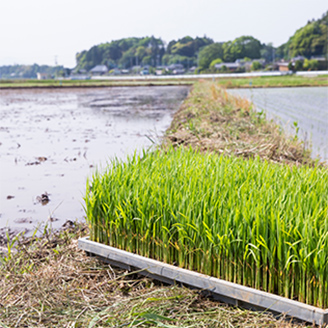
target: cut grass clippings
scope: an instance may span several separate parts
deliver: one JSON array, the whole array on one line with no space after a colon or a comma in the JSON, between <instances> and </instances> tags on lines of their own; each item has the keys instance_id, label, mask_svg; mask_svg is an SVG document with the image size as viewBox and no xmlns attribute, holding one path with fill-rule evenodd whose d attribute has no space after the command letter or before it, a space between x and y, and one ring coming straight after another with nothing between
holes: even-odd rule
<instances>
[{"instance_id":1,"label":"cut grass clippings","mask_svg":"<svg viewBox=\"0 0 328 328\"><path fill-rule=\"evenodd\" d=\"M193 327L201 328L206 327L269 327L274 328L283 327L287 328L303 326L284 321L284 317L274 317L272 314L248 311L221 304L202 297L200 293L181 287L156 284L150 279L142 278L136 273L130 273L115 269L91 257L86 256L77 246L77 238L88 233L83 225L76 224L74 228L55 234L47 233L40 238L20 239L16 245L17 252L0 256L0 327L20 328L71 327Z\"/></svg>"}]
</instances>

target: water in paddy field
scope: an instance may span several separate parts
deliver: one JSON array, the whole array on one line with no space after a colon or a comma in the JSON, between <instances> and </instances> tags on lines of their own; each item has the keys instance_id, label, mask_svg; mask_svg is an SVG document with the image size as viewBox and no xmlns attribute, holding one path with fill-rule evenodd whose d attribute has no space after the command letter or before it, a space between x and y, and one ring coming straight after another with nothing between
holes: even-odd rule
<instances>
[{"instance_id":1,"label":"water in paddy field","mask_svg":"<svg viewBox=\"0 0 328 328\"><path fill-rule=\"evenodd\" d=\"M52 227L58 228L67 220L80 219L84 218L83 199L87 177L91 177L96 168L105 167L107 162L113 157L124 158L135 151L150 147L153 142L157 142L171 123L172 116L188 93L189 88L182 86L166 87L129 87L121 88L46 90L0 90L0 228L9 227L13 229L34 231L40 222L51 222Z\"/></svg>"},{"instance_id":2,"label":"water in paddy field","mask_svg":"<svg viewBox=\"0 0 328 328\"><path fill-rule=\"evenodd\" d=\"M275 88L241 89L228 90L232 94L236 94L247 98L253 102L257 111L264 111L268 119L273 119L290 135L295 136L297 132L297 136L304 142L305 146L312 149L312 157L328 162L328 87L300 87L296 88ZM298 133L295 129L299 128Z\"/></svg>"}]
</instances>

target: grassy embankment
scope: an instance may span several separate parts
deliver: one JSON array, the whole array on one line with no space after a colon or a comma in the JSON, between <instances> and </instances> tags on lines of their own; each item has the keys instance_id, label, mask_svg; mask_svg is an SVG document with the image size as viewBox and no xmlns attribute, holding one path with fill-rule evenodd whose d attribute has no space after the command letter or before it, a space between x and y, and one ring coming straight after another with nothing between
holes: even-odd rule
<instances>
[{"instance_id":1,"label":"grassy embankment","mask_svg":"<svg viewBox=\"0 0 328 328\"><path fill-rule=\"evenodd\" d=\"M170 128L167 132L166 140L174 145L179 145L190 146L205 151L211 151L222 154L241 156L247 158L257 155L266 160L283 163L298 163L307 164L314 163L310 156L310 152L303 147L305 146L294 137L286 136L280 127L271 121L267 121L264 113L259 113L252 109L252 105L247 99L236 96L230 96L224 89L220 88L220 84L204 82L196 84L189 96L184 102L179 110L175 115Z\"/></svg>"},{"instance_id":2,"label":"grassy embankment","mask_svg":"<svg viewBox=\"0 0 328 328\"><path fill-rule=\"evenodd\" d=\"M179 85L194 84L198 79L197 75L189 77L192 79L154 79L150 76L148 76L143 80L134 80L132 76L130 80L78 80L64 80L60 81L56 80L0 80L0 89L13 88L54 88L77 87L99 87L122 86L138 86L161 85ZM316 76L308 77L292 75L290 76L267 77L239 78L216 78L215 80L223 86L227 88L272 87L317 86L328 86L328 76Z\"/></svg>"},{"instance_id":3,"label":"grassy embankment","mask_svg":"<svg viewBox=\"0 0 328 328\"><path fill-rule=\"evenodd\" d=\"M295 327L296 324L287 323L268 314L241 310L204 299L196 292L176 287L156 286L151 280L141 279L123 272L113 271L110 267L84 255L76 246L76 239L80 234L87 235L87 231L77 229L73 234L65 232L59 237L49 237L22 242L18 246L19 253L9 255L0 260L0 327L51 327L55 326L68 327L116 327L120 326L135 327L173 326L184 327ZM307 163L312 165L309 155L295 140L286 138L279 129L251 111L249 103L242 100L232 100L231 110L227 110L227 95L211 84L201 83L196 86L177 114L168 135L167 143L176 145L184 144L198 149L246 157L252 157L257 154L264 159L283 164L269 164L279 167L292 177L298 170L294 164ZM288 171L285 162L294 167ZM255 262L258 254L254 248Z\"/></svg>"}]
</instances>

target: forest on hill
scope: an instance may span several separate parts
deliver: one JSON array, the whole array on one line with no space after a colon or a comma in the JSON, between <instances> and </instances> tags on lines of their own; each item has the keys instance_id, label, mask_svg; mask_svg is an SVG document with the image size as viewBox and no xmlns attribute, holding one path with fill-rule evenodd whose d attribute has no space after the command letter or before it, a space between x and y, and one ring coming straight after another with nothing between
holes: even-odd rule
<instances>
[{"instance_id":1,"label":"forest on hill","mask_svg":"<svg viewBox=\"0 0 328 328\"><path fill-rule=\"evenodd\" d=\"M318 57L323 56L327 57L327 50L328 23L328 10L322 17L321 19L309 21L305 26L297 30L289 39L286 43L277 48L277 55L283 58L289 59L293 57L300 56L304 56L305 58Z\"/></svg>"},{"instance_id":2,"label":"forest on hill","mask_svg":"<svg viewBox=\"0 0 328 328\"><path fill-rule=\"evenodd\" d=\"M191 65L195 65L197 61L197 54L200 49L208 45L213 44L213 40L206 37L201 38L197 37L194 39L188 36L178 40L170 41L166 47L163 39L153 37L133 38L126 38L94 46L88 50L82 51L76 55L76 59L79 69L84 69L88 70L97 65L101 64L106 65L109 69L117 67L124 68L128 68L139 65L143 66L147 65L151 66L168 65L177 63L181 63L185 66Z\"/></svg>"},{"instance_id":3,"label":"forest on hill","mask_svg":"<svg viewBox=\"0 0 328 328\"><path fill-rule=\"evenodd\" d=\"M287 42L278 47L274 47L270 43L266 44L251 36L242 36L228 42L216 42L207 36L197 37L186 36L180 39L172 40L167 43L160 38L152 37L131 37L100 44L92 47L88 50L84 50L76 54L76 63L75 72L86 72L98 65L106 65L107 69L130 69L134 67L147 66L153 67L168 66L179 63L186 71L193 67L195 72L205 72L211 70L216 64L233 62L237 60L252 61L255 65L254 61L260 59L267 64L283 59L287 61L299 56L306 58L304 62L298 64L301 69L327 69L327 56L328 10L320 19L308 21L306 25L296 31ZM0 78L36 78L38 72L45 74L50 78L70 75L70 70L60 66L35 65L16 65L0 66ZM319 65L316 61L316 57L325 57L326 61ZM254 69L263 69L263 65Z\"/></svg>"},{"instance_id":4,"label":"forest on hill","mask_svg":"<svg viewBox=\"0 0 328 328\"><path fill-rule=\"evenodd\" d=\"M273 59L283 59L288 60L299 55L309 59L313 57L327 56L328 11L319 19L310 21L303 27L297 30L294 35L290 37L286 43L277 48L273 47L272 44L265 44L251 36L242 36L232 41L222 42L215 42L206 36L193 38L188 35L180 39L171 41L166 45L162 39L153 37L135 38L126 38L94 46L88 50L77 53L76 58L78 69L84 69L88 70L95 66L101 64L106 65L109 69L117 67L122 68L129 68L140 65L158 66L162 65L181 64L186 68L197 66L200 71L208 68L215 63L224 62L233 62L238 59L257 59L262 58L268 63L273 61Z\"/></svg>"},{"instance_id":5,"label":"forest on hill","mask_svg":"<svg viewBox=\"0 0 328 328\"><path fill-rule=\"evenodd\" d=\"M239 58L246 58L254 59L262 57L269 61L272 61L272 46L263 44L258 40L250 36L243 36L232 41L219 43L207 37L199 37L193 38L189 36L176 40L170 41L166 46L162 39L156 37L151 37L122 39L94 46L90 49L81 52L76 55L77 65L78 69L83 69L88 70L97 65L105 65L110 69L117 67L127 69L137 65L146 66L144 65L154 66L180 64L187 68L195 66L205 69L209 67L212 61L220 58L223 61L234 61Z\"/></svg>"}]
</instances>

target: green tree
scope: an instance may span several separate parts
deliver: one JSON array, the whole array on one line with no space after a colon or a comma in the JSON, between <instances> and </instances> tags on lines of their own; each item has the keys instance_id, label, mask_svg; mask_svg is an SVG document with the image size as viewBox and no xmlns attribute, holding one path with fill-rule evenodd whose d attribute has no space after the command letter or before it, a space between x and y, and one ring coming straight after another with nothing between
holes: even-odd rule
<instances>
[{"instance_id":1,"label":"green tree","mask_svg":"<svg viewBox=\"0 0 328 328\"><path fill-rule=\"evenodd\" d=\"M134 65L139 64L143 61L151 62L154 65L160 63L165 51L163 40L152 37L136 38L126 38L95 46L86 51L82 51L76 55L77 65L78 69L84 68L88 70L94 66L100 64L105 64L112 68L119 66L121 67L128 68ZM150 55L151 59L143 60Z\"/></svg>"},{"instance_id":2,"label":"green tree","mask_svg":"<svg viewBox=\"0 0 328 328\"><path fill-rule=\"evenodd\" d=\"M135 52L135 48L131 47L133 48L131 48L124 52L122 56L119 60L119 65L121 68L125 68L132 67L134 64L136 60Z\"/></svg>"},{"instance_id":3,"label":"green tree","mask_svg":"<svg viewBox=\"0 0 328 328\"><path fill-rule=\"evenodd\" d=\"M313 59L311 60L305 59L303 64L303 68L304 70L308 70L312 71L314 70L318 70L319 66L319 64L318 60Z\"/></svg>"},{"instance_id":4,"label":"green tree","mask_svg":"<svg viewBox=\"0 0 328 328\"><path fill-rule=\"evenodd\" d=\"M206 46L199 51L198 60L198 65L200 69L201 70L208 69L212 61L216 59L224 57L223 56L223 50L222 43L214 43L207 46Z\"/></svg>"},{"instance_id":5,"label":"green tree","mask_svg":"<svg viewBox=\"0 0 328 328\"><path fill-rule=\"evenodd\" d=\"M303 61L301 60L296 60L294 67L295 71L299 71L303 70Z\"/></svg>"},{"instance_id":6,"label":"green tree","mask_svg":"<svg viewBox=\"0 0 328 328\"><path fill-rule=\"evenodd\" d=\"M260 70L262 67L262 66L258 61L254 61L252 64L252 68L251 66L252 71Z\"/></svg>"},{"instance_id":7,"label":"green tree","mask_svg":"<svg viewBox=\"0 0 328 328\"><path fill-rule=\"evenodd\" d=\"M185 57L189 57L188 63L192 61L194 62L200 49L204 47L213 43L213 40L204 36L203 38L197 37L194 39L188 35L177 41L174 40L170 41L167 47L166 51L166 55L177 55ZM166 62L167 60L168 56L167 58L166 56Z\"/></svg>"},{"instance_id":8,"label":"green tree","mask_svg":"<svg viewBox=\"0 0 328 328\"><path fill-rule=\"evenodd\" d=\"M152 56L145 56L142 60L142 65L152 65L153 63L152 64L153 59Z\"/></svg>"},{"instance_id":9,"label":"green tree","mask_svg":"<svg viewBox=\"0 0 328 328\"><path fill-rule=\"evenodd\" d=\"M294 71L294 63L293 62L289 62L288 64L288 68L290 71Z\"/></svg>"},{"instance_id":10,"label":"green tree","mask_svg":"<svg viewBox=\"0 0 328 328\"><path fill-rule=\"evenodd\" d=\"M99 47L103 49L103 59L108 60L106 61L110 60L114 62L115 62L120 59L122 55L122 51L119 45L119 43L114 41L114 42L103 44L99 46Z\"/></svg>"},{"instance_id":11,"label":"green tree","mask_svg":"<svg viewBox=\"0 0 328 328\"><path fill-rule=\"evenodd\" d=\"M214 69L216 64L221 64L223 62L221 58L218 58L216 59L211 62L209 67L212 69Z\"/></svg>"},{"instance_id":12,"label":"green tree","mask_svg":"<svg viewBox=\"0 0 328 328\"><path fill-rule=\"evenodd\" d=\"M295 71L294 72L303 70L303 61L301 60L297 60L294 62L290 62L288 65L289 70Z\"/></svg>"},{"instance_id":13,"label":"green tree","mask_svg":"<svg viewBox=\"0 0 328 328\"><path fill-rule=\"evenodd\" d=\"M272 43L267 43L269 44L262 44L260 52L260 57L264 59L265 59L266 62L273 62L275 56L276 50L273 46Z\"/></svg>"},{"instance_id":14,"label":"green tree","mask_svg":"<svg viewBox=\"0 0 328 328\"><path fill-rule=\"evenodd\" d=\"M194 46L192 41L185 43L178 42L173 45L171 49L171 53L183 56L192 57L194 56Z\"/></svg>"},{"instance_id":15,"label":"green tree","mask_svg":"<svg viewBox=\"0 0 328 328\"><path fill-rule=\"evenodd\" d=\"M165 54L163 57L163 64L166 65L177 64L181 64L185 67L187 68L192 66L195 65L196 61L196 58L192 57L183 56L177 55L173 55Z\"/></svg>"},{"instance_id":16,"label":"green tree","mask_svg":"<svg viewBox=\"0 0 328 328\"><path fill-rule=\"evenodd\" d=\"M262 47L260 41L250 36L244 36L237 38L233 41L227 42L223 45L223 58L225 62L232 62L236 60L241 58L248 57L252 59L260 58L261 54L261 49Z\"/></svg>"},{"instance_id":17,"label":"green tree","mask_svg":"<svg viewBox=\"0 0 328 328\"><path fill-rule=\"evenodd\" d=\"M228 70L228 69L226 65L223 65L220 70L222 72L224 73L229 71Z\"/></svg>"},{"instance_id":18,"label":"green tree","mask_svg":"<svg viewBox=\"0 0 328 328\"><path fill-rule=\"evenodd\" d=\"M229 42L225 42L222 46L223 54L223 61L226 62L231 62L235 60L233 54L232 56L231 49L232 41L227 41Z\"/></svg>"},{"instance_id":19,"label":"green tree","mask_svg":"<svg viewBox=\"0 0 328 328\"><path fill-rule=\"evenodd\" d=\"M142 60L143 57L146 56L146 50L144 46L140 46L138 47L137 48L135 54L138 58Z\"/></svg>"},{"instance_id":20,"label":"green tree","mask_svg":"<svg viewBox=\"0 0 328 328\"><path fill-rule=\"evenodd\" d=\"M303 56L309 58L312 56L327 56L327 45L328 23L328 10L321 19L310 21L303 27L297 30L294 35L290 37L288 41L277 49L276 56L287 59L298 56Z\"/></svg>"}]
</instances>

